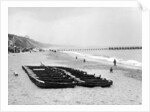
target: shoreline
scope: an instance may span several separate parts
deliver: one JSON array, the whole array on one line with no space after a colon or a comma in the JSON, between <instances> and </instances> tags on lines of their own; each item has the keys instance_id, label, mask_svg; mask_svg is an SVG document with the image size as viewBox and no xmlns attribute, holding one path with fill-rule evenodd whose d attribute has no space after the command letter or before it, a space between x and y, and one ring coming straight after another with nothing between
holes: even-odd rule
<instances>
[{"instance_id":1,"label":"shoreline","mask_svg":"<svg viewBox=\"0 0 150 112\"><path fill-rule=\"evenodd\" d=\"M133 74L138 77L143 75L141 73L136 70L132 69L124 68L119 67L115 69L113 73L110 73L109 70L110 65L87 61L86 63L83 63L83 60L81 59L76 60L75 57L72 57L66 54L58 52L57 53L51 52L47 51L49 52L34 52L30 53L28 52L24 53L8 54L8 104L11 105L141 105L142 103L142 80L134 77L128 77L132 74ZM22 70L21 66L24 65L40 65L40 61L41 62L46 65L55 66L64 66L71 67L76 69L80 69L86 71L91 74L96 74L97 77L100 73L103 78L104 78L113 80L113 84L111 87L107 88L96 87L94 88L79 87L64 89L43 89L39 88L34 84L32 83L26 73ZM18 74L18 77L15 77L13 74L15 70ZM128 74L129 76L126 75Z\"/></svg>"},{"instance_id":2,"label":"shoreline","mask_svg":"<svg viewBox=\"0 0 150 112\"><path fill-rule=\"evenodd\" d=\"M64 63L64 61L59 63L64 64L74 68L81 69L81 70L88 69L101 69L108 70L109 72L110 68L110 67L114 67L113 68L113 70L117 70L128 71L128 73L124 73L124 75L128 77L137 79L138 80L142 81L142 68L133 67L125 65L119 64L116 65L118 66L113 66L113 64L113 63L101 61L97 62L88 60L85 58L87 60L87 62L83 63L83 59L85 59L83 57L79 57L78 55L78 59L75 59L76 55L72 56L74 55L70 55L66 53L58 52L56 53L61 56L61 57L60 61L62 59L66 61ZM74 63L70 63L71 60ZM57 56L56 58L59 60L59 59ZM68 57L67 59L65 58ZM51 52L50 53L51 55ZM52 53L53 55L53 52ZM55 56L55 53L54 54Z\"/></svg>"},{"instance_id":3,"label":"shoreline","mask_svg":"<svg viewBox=\"0 0 150 112\"><path fill-rule=\"evenodd\" d=\"M105 59L104 60L105 57L102 58L104 59L96 59L91 57L95 57L98 58L98 56L93 56L88 54L84 54L83 52L83 54L81 53L70 51L62 51L64 52L60 52L63 53L70 55L68 56L76 57L76 56L82 59L86 59L88 61L94 62L98 62L102 64L103 62L103 64L107 64L112 65L113 61L111 58L111 62L109 59L109 61ZM142 70L142 66L135 66L127 64L121 62L117 62L117 65L120 67L126 68L137 69Z\"/></svg>"}]
</instances>

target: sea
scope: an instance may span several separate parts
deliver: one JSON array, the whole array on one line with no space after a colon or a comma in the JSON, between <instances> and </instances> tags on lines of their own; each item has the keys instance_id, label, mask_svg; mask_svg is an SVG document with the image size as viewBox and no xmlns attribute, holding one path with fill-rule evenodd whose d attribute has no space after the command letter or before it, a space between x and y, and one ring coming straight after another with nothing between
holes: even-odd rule
<instances>
[{"instance_id":1,"label":"sea","mask_svg":"<svg viewBox=\"0 0 150 112\"><path fill-rule=\"evenodd\" d=\"M124 64L122 65L127 65L135 67L139 67L142 68L142 50L140 49L133 50L133 49L131 50L87 50L71 51L63 51L63 52L73 56L77 56L85 58L89 60L98 62L101 61L105 61L110 62L112 63L115 58L117 62L117 63Z\"/></svg>"}]
</instances>

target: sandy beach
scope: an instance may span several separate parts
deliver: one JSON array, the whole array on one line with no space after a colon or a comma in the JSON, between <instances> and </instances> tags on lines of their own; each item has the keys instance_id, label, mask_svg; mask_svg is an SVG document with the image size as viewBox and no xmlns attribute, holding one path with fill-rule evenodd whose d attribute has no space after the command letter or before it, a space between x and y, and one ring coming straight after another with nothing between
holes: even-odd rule
<instances>
[{"instance_id":1,"label":"sandy beach","mask_svg":"<svg viewBox=\"0 0 150 112\"><path fill-rule=\"evenodd\" d=\"M118 66L114 68L114 72L112 73L109 72L109 68L113 65L103 62L102 63L98 62L92 62L87 60L87 62L83 64L83 59L79 57L76 61L75 57L70 56L59 52L55 52L57 53L45 51L47 52L36 52L28 53L30 52L20 53L12 53L8 54L8 104L11 105L141 105L142 103L142 71L138 69L129 68L127 67L118 65ZM35 84L31 82L26 73L22 70L22 65L40 65L40 61L46 65L59 66L65 66L83 70L86 71L91 74L95 74L98 76L100 73L102 77L113 80L113 84L111 87L105 88L97 87L93 88L79 87L63 89L44 89L38 88ZM14 76L14 72L16 72L20 75L18 77Z\"/></svg>"}]
</instances>

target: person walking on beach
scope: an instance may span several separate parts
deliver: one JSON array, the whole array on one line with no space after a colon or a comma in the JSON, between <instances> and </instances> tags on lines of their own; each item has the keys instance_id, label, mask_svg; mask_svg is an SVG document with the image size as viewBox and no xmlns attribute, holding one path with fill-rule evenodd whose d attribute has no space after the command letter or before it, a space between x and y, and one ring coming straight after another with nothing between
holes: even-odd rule
<instances>
[{"instance_id":1,"label":"person walking on beach","mask_svg":"<svg viewBox=\"0 0 150 112\"><path fill-rule=\"evenodd\" d=\"M76 58L77 59L78 59L77 55Z\"/></svg>"},{"instance_id":2,"label":"person walking on beach","mask_svg":"<svg viewBox=\"0 0 150 112\"><path fill-rule=\"evenodd\" d=\"M114 59L113 64L114 62L114 66L116 66L116 62L117 64L116 59Z\"/></svg>"},{"instance_id":3,"label":"person walking on beach","mask_svg":"<svg viewBox=\"0 0 150 112\"><path fill-rule=\"evenodd\" d=\"M86 61L84 58L83 62L85 63Z\"/></svg>"}]
</instances>

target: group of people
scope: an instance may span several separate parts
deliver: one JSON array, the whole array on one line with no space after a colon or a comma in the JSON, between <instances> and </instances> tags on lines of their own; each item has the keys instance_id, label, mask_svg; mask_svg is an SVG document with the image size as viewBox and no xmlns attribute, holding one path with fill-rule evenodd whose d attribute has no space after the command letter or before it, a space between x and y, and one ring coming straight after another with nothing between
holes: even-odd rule
<instances>
[{"instance_id":1,"label":"group of people","mask_svg":"<svg viewBox=\"0 0 150 112\"><path fill-rule=\"evenodd\" d=\"M114 66L117 66L117 62L115 58L113 62ZM113 67L110 68L110 73L113 73ZM84 58L83 60L84 64L86 61ZM77 55L76 58L77 59L78 59Z\"/></svg>"},{"instance_id":2,"label":"group of people","mask_svg":"<svg viewBox=\"0 0 150 112\"><path fill-rule=\"evenodd\" d=\"M86 61L84 58L83 60L84 64ZM76 57L76 61L78 59L77 55Z\"/></svg>"}]
</instances>

